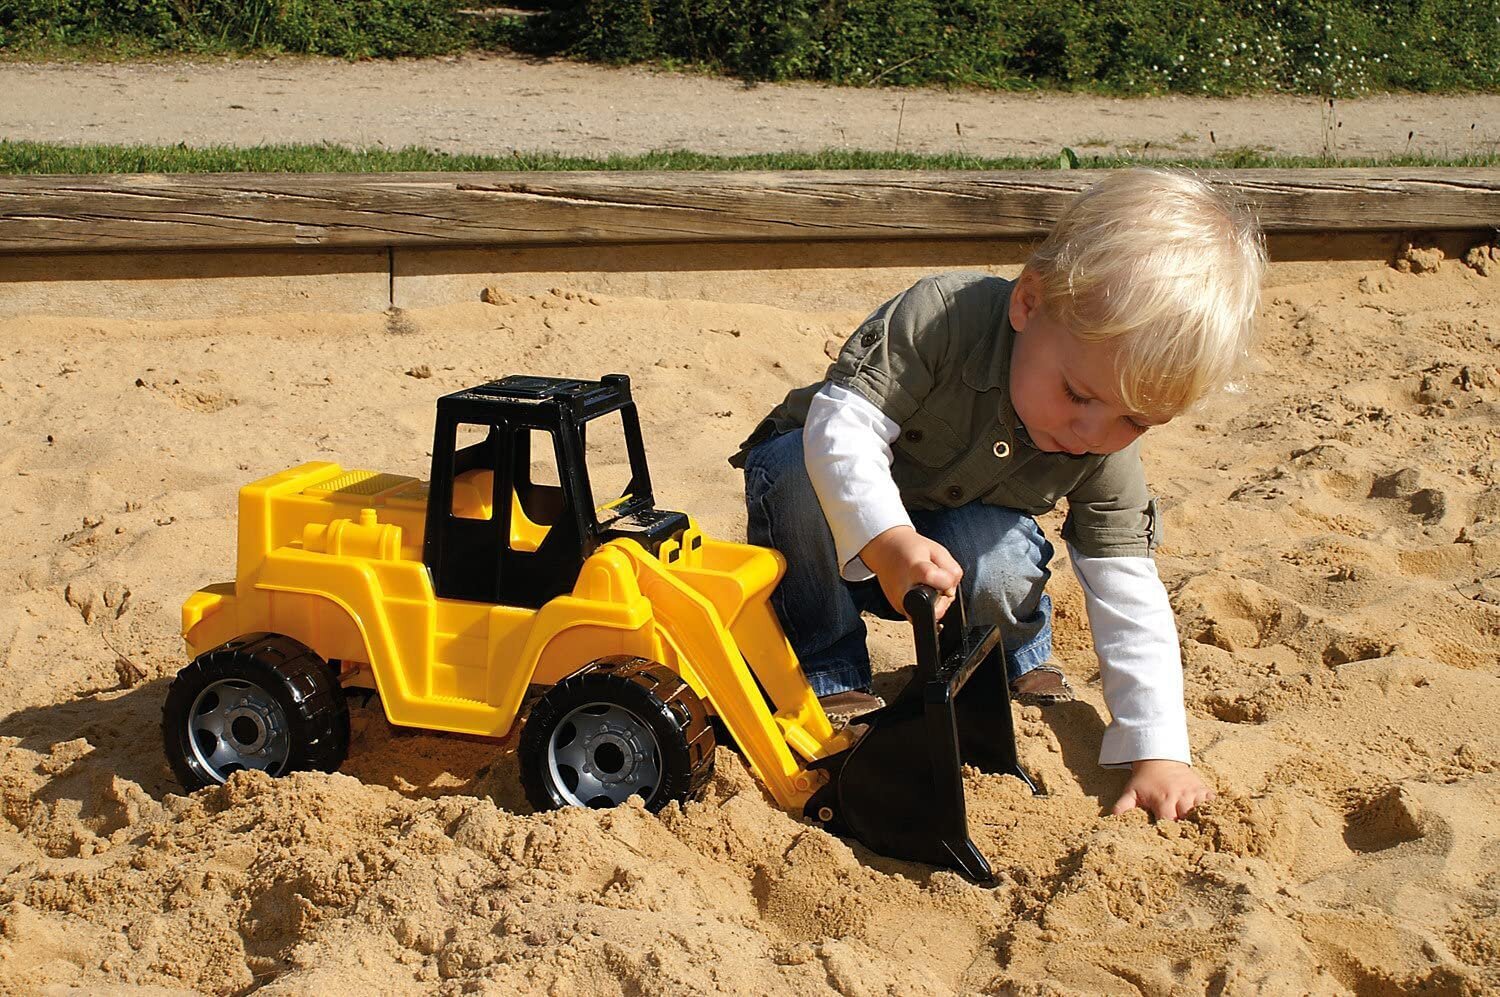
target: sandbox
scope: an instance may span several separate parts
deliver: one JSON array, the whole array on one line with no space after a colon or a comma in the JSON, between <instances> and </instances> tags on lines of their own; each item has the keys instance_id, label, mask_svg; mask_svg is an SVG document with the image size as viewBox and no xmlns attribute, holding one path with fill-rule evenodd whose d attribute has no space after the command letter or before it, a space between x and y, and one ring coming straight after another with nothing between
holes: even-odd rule
<instances>
[{"instance_id":1,"label":"sandbox","mask_svg":"<svg viewBox=\"0 0 1500 997\"><path fill-rule=\"evenodd\" d=\"M1426 253L1397 266L1378 260L1273 264L1256 361L1236 385L1147 438L1147 473L1167 512L1159 563L1180 621L1195 760L1220 798L1178 823L1103 815L1125 777L1096 765L1106 715L1079 591L1060 553L1054 567L1058 654L1082 698L1056 711L1018 710L1020 757L1047 794L1034 798L1014 779L969 774L972 834L1001 877L996 889L866 852L778 810L734 752L722 746L707 798L654 816L639 807L532 814L518 788L511 743L393 730L374 703L354 707L355 747L340 774L237 775L228 786L182 797L163 761L157 720L169 678L183 663L177 612L187 592L233 573L234 492L242 482L310 458L425 476L436 396L507 372L632 375L661 506L688 510L713 534L744 537L742 482L724 458L785 389L820 377L828 352L910 270L776 272L715 298L712 282L567 274L549 287L489 274L458 304L187 319L118 318L104 296L89 316L0 318L0 485L10 529L0 560L0 800L0 991L138 986L161 992L664 993L1479 992L1500 986L1495 910L1500 824L1500 574L1500 261ZM902 626L874 624L879 689L895 685L909 653Z\"/></svg>"}]
</instances>

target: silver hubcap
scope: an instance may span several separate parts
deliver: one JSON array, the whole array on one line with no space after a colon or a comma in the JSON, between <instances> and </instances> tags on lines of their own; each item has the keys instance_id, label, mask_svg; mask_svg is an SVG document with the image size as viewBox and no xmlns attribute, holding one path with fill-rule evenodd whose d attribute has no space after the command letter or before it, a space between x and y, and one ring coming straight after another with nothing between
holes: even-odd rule
<instances>
[{"instance_id":1,"label":"silver hubcap","mask_svg":"<svg viewBox=\"0 0 1500 997\"><path fill-rule=\"evenodd\" d=\"M620 706L600 702L583 705L571 711L553 731L548 743L548 767L554 787L565 802L572 805L600 808L619 805L635 794L648 800L659 784L661 776L660 750L655 735L637 716Z\"/></svg>"},{"instance_id":2,"label":"silver hubcap","mask_svg":"<svg viewBox=\"0 0 1500 997\"><path fill-rule=\"evenodd\" d=\"M278 775L289 754L290 734L285 714L280 704L266 691L254 683L238 679L224 679L211 683L195 698L188 720L188 738L194 758L215 781L222 783L235 771L252 768Z\"/></svg>"}]
</instances>

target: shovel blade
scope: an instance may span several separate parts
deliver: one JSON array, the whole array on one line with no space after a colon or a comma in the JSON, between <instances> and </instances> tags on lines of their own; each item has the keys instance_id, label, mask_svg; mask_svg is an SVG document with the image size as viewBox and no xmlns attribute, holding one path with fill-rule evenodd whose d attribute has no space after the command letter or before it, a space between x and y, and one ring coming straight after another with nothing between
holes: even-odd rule
<instances>
[{"instance_id":1,"label":"shovel blade","mask_svg":"<svg viewBox=\"0 0 1500 997\"><path fill-rule=\"evenodd\" d=\"M992 868L970 839L961 767L968 763L986 772L1015 775L1036 791L1017 762L1004 655L995 626L965 627L961 607L940 636L931 614L935 592L924 608L908 597L907 608L917 634L918 665L911 680L890 705L854 720L866 729L852 747L819 763L830 775L830 781L809 800L805 814L837 833L849 834L879 854L951 868L978 883L993 883Z\"/></svg>"}]
</instances>

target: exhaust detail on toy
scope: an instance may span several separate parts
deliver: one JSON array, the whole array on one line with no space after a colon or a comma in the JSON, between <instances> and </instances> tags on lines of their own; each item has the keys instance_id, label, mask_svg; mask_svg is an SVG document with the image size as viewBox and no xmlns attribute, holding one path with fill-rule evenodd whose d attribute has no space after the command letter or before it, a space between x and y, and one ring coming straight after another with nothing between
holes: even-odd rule
<instances>
[{"instance_id":1,"label":"exhaust detail on toy","mask_svg":"<svg viewBox=\"0 0 1500 997\"><path fill-rule=\"evenodd\" d=\"M982 882L990 869L968 838L960 765L1019 776L1002 657L994 629L933 622L930 597L915 589L906 606L917 628L917 675L891 705L835 732L807 682L768 600L786 567L779 552L707 537L685 513L657 509L628 377L614 374L595 381L513 375L439 398L429 480L310 462L246 485L240 490L236 580L199 589L182 606L183 633L194 659L173 681L163 712L164 748L178 778L189 790L222 782L239 769L335 771L348 754L349 720L343 689L375 689L391 724L501 738L527 713L518 752L527 798L538 808L615 805L638 794L652 811L696 797L712 774L715 715L778 804L855 837L877 852L951 867Z\"/></svg>"}]
</instances>

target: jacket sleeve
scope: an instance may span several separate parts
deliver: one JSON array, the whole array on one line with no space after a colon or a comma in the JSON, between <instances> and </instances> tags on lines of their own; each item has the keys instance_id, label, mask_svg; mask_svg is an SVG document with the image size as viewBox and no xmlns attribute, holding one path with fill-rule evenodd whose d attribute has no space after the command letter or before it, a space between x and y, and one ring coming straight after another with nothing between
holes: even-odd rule
<instances>
[{"instance_id":1,"label":"jacket sleeve","mask_svg":"<svg viewBox=\"0 0 1500 997\"><path fill-rule=\"evenodd\" d=\"M1096 469L1068 494L1068 512L1061 532L1065 540L1089 557L1149 557L1161 541L1161 525L1156 504L1148 492L1137 441L1125 449L1104 458Z\"/></svg>"},{"instance_id":2,"label":"jacket sleeve","mask_svg":"<svg viewBox=\"0 0 1500 997\"><path fill-rule=\"evenodd\" d=\"M947 301L936 277L922 280L882 305L856 329L843 346L839 355L824 377L827 382L839 384L874 404L891 422L900 425L912 418L948 363L951 337Z\"/></svg>"}]
</instances>

